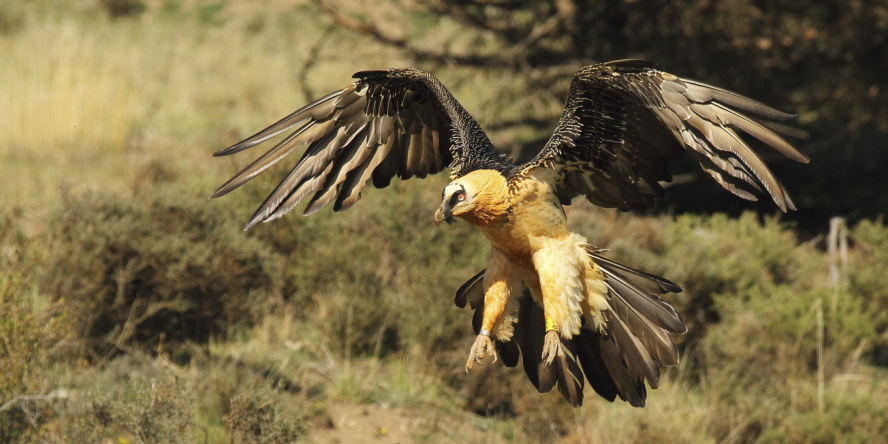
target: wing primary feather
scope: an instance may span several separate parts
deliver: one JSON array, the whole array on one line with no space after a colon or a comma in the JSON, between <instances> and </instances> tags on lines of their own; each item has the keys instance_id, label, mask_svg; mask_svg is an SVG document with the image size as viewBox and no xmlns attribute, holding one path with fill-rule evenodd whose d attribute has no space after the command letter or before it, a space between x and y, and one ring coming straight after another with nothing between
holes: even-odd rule
<instances>
[{"instance_id":1,"label":"wing primary feather","mask_svg":"<svg viewBox=\"0 0 888 444\"><path fill-rule=\"evenodd\" d=\"M329 103L331 99L343 93L345 90L333 92L301 108L268 127L241 142L230 147L216 152L212 156L225 156L233 154L255 146L284 132L302 123L307 119L313 117L317 120L321 120L318 117L306 114L323 104L328 104L335 110L335 102ZM329 115L333 111L332 109L323 114Z\"/></svg>"},{"instance_id":2,"label":"wing primary feather","mask_svg":"<svg viewBox=\"0 0 888 444\"><path fill-rule=\"evenodd\" d=\"M801 163L808 163L810 159L769 128L718 103L707 104L709 105L691 104L690 109L702 117L714 123L719 123L727 125L732 125L772 147L788 157Z\"/></svg>"},{"instance_id":3,"label":"wing primary feather","mask_svg":"<svg viewBox=\"0 0 888 444\"><path fill-rule=\"evenodd\" d=\"M371 156L377 147L376 144L372 147L365 146L359 139L355 138L345 143L343 148L337 150L336 158L332 164L331 174L328 175L322 187L315 195L309 203L304 211L303 215L308 216L315 213L328 204L336 197L337 186L342 183L353 169L364 162L367 158Z\"/></svg>"},{"instance_id":4,"label":"wing primary feather","mask_svg":"<svg viewBox=\"0 0 888 444\"><path fill-rule=\"evenodd\" d=\"M276 163L287 155L299 145L297 138L311 125L307 125L283 140L270 150L217 189L209 198L212 199L220 197L234 190Z\"/></svg>"},{"instance_id":5,"label":"wing primary feather","mask_svg":"<svg viewBox=\"0 0 888 444\"><path fill-rule=\"evenodd\" d=\"M314 191L313 187L317 185L319 174L324 177L331 170L333 165L328 163L336 154L325 148L335 139L344 134L331 132L324 137L312 143L308 148L298 164L264 201L256 211L246 226L245 231L261 222L279 217L301 201L304 196ZM302 192L298 189L308 187ZM276 217L271 217L274 213L278 213ZM283 207L284 211L279 211Z\"/></svg>"},{"instance_id":6,"label":"wing primary feather","mask_svg":"<svg viewBox=\"0 0 888 444\"><path fill-rule=\"evenodd\" d=\"M688 97L698 102L706 102L714 100L736 108L772 119L777 120L787 120L795 117L796 115L779 110L733 92L697 81L682 78L681 81L688 85Z\"/></svg>"},{"instance_id":7,"label":"wing primary feather","mask_svg":"<svg viewBox=\"0 0 888 444\"><path fill-rule=\"evenodd\" d=\"M736 156L752 171L781 210L787 212L783 188L776 182L775 177L755 152L732 131L726 128L708 123L694 113L687 121L691 126L702 134L710 143L713 148L730 153Z\"/></svg>"},{"instance_id":8,"label":"wing primary feather","mask_svg":"<svg viewBox=\"0 0 888 444\"><path fill-rule=\"evenodd\" d=\"M328 164L318 175L314 176L303 182L297 187L291 190L290 194L281 196L273 201L270 201L268 205L263 205L256 213L244 229L245 231L262 222L266 222L280 218L298 204L309 194L315 191L323 182L333 167L333 164Z\"/></svg>"},{"instance_id":9,"label":"wing primary feather","mask_svg":"<svg viewBox=\"0 0 888 444\"><path fill-rule=\"evenodd\" d=\"M478 124L434 76L419 68L362 71L354 74L358 80L303 107L241 142L218 152L216 156L229 155L262 143L286 131L294 131L289 136L215 191L210 198L226 194L280 161L298 147L308 145L302 157L260 206L246 226L250 228L261 222L277 218L288 212L309 193L316 193L303 214L310 214L335 201L334 210L341 211L356 203L369 180L378 188L386 187L396 175L405 180L414 176L424 178L450 166L452 177L459 177L480 168L491 168L506 173L514 167L498 157L493 146ZM365 142L366 149L352 149L351 139L343 144L342 136L356 136Z\"/></svg>"},{"instance_id":10,"label":"wing primary feather","mask_svg":"<svg viewBox=\"0 0 888 444\"><path fill-rule=\"evenodd\" d=\"M349 208L360 199L362 191L371 177L372 171L381 163L392 147L393 139L390 139L385 145L373 147L372 152L368 159L351 171L343 183L334 206L334 211L337 212L343 211Z\"/></svg>"}]
</instances>

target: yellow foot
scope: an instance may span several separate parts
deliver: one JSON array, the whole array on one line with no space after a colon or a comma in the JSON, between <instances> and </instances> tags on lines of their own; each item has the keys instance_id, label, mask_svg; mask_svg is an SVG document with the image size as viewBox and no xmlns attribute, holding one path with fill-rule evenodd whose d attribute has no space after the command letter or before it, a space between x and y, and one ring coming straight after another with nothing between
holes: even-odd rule
<instances>
[{"instance_id":1,"label":"yellow foot","mask_svg":"<svg viewBox=\"0 0 888 444\"><path fill-rule=\"evenodd\" d=\"M561 355L560 343L561 343L559 335L557 331L551 330L546 333L544 340L544 345L542 355L542 360L546 362L548 366L554 361L555 357Z\"/></svg>"},{"instance_id":2,"label":"yellow foot","mask_svg":"<svg viewBox=\"0 0 888 444\"><path fill-rule=\"evenodd\" d=\"M475 362L481 363L481 360L488 354L494 358L495 363L497 359L497 356L494 345L490 338L488 336L479 334L470 350L469 358L466 365L466 372L472 369Z\"/></svg>"}]
</instances>

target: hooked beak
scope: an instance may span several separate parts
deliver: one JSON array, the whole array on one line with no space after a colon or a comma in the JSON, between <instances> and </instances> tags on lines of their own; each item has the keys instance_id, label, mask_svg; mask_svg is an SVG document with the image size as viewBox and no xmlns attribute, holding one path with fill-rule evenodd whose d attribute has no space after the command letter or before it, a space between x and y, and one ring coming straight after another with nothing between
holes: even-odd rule
<instances>
[{"instance_id":1,"label":"hooked beak","mask_svg":"<svg viewBox=\"0 0 888 444\"><path fill-rule=\"evenodd\" d=\"M435 212L435 225L439 226L442 221L446 221L448 224L453 222L452 210L446 202L441 204L443 205Z\"/></svg>"}]
</instances>

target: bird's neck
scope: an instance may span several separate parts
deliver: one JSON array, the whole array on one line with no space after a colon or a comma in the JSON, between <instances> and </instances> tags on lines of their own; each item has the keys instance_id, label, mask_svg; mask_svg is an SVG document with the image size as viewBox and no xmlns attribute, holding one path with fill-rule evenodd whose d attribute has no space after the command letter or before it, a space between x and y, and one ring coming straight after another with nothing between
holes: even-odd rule
<instances>
[{"instance_id":1,"label":"bird's neck","mask_svg":"<svg viewBox=\"0 0 888 444\"><path fill-rule=\"evenodd\" d=\"M478 226L486 226L491 224L503 222L507 217L511 206L509 190L506 178L500 172L492 170L476 170L460 179L471 183L471 189L477 189L471 211L457 215L468 222Z\"/></svg>"}]
</instances>

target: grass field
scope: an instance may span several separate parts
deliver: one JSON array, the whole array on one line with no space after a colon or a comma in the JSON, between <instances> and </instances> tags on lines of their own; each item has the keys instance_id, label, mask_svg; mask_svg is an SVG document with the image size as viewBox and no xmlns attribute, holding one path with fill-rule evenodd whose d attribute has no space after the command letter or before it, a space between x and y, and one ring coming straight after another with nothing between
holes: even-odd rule
<instances>
[{"instance_id":1,"label":"grass field","mask_svg":"<svg viewBox=\"0 0 888 444\"><path fill-rule=\"evenodd\" d=\"M360 204L340 215L326 210L308 219L293 215L243 234L240 228L278 178L270 173L219 201L205 198L250 158L214 159L209 155L274 121L314 97L344 85L353 71L408 63L399 52L362 41L329 25L310 4L297 1L252 2L146 1L140 14L114 18L112 5L133 2L8 0L0 4L0 261L0 437L1 442L504 442L629 443L888 442L888 228L881 219L851 226L847 265L829 257L821 240L802 241L779 217L670 216L644 217L575 204L569 211L574 228L621 260L679 283L686 291L670 299L691 328L680 340L682 364L665 370L661 389L650 392L646 409L604 402L588 391L584 407L571 410L556 393L537 395L521 370L485 365L466 376L462 366L472 340L469 312L452 306L453 291L483 266L487 248L483 236L463 223L437 229L431 222L446 177L394 184L384 192L369 190ZM483 126L514 78L483 78L455 66L435 71ZM417 17L398 31L432 45L462 35L455 24ZM556 101L532 97L514 107L547 115L558 114ZM493 132L493 141L505 147L529 133Z\"/></svg>"}]
</instances>

